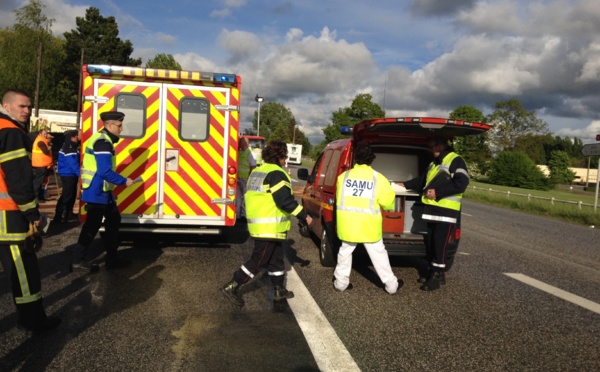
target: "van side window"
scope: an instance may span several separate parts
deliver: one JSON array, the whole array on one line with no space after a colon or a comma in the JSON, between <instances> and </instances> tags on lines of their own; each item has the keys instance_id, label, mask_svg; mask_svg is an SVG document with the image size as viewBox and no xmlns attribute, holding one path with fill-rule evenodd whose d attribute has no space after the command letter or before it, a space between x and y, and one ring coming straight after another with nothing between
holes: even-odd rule
<instances>
[{"instance_id":1,"label":"van side window","mask_svg":"<svg viewBox=\"0 0 600 372\"><path fill-rule=\"evenodd\" d=\"M204 141L208 138L209 133L210 103L204 98L183 98L180 103L180 131L179 135L182 140L199 142Z\"/></svg>"},{"instance_id":2,"label":"van side window","mask_svg":"<svg viewBox=\"0 0 600 372\"><path fill-rule=\"evenodd\" d=\"M314 184L315 182L316 176L319 169L322 164L323 156L321 153L315 162L315 165L314 165L311 173L307 181L307 183Z\"/></svg>"},{"instance_id":3,"label":"van side window","mask_svg":"<svg viewBox=\"0 0 600 372\"><path fill-rule=\"evenodd\" d=\"M340 159L342 151L338 150L333 150L335 151L331 151L331 155L325 176L324 182L324 186L334 186L337 178L337 173Z\"/></svg>"},{"instance_id":4,"label":"van side window","mask_svg":"<svg viewBox=\"0 0 600 372\"><path fill-rule=\"evenodd\" d=\"M325 178L326 173L329 167L331 156L332 158L332 152L331 150L324 152L323 158L322 165L319 170L318 178L316 183L319 185L323 185Z\"/></svg>"},{"instance_id":5,"label":"van side window","mask_svg":"<svg viewBox=\"0 0 600 372\"><path fill-rule=\"evenodd\" d=\"M124 123L122 132L120 133L120 137L129 138L141 138L144 136L146 127L146 97L140 94L128 93L118 93L115 97L115 110L124 113L125 115Z\"/></svg>"}]
</instances>

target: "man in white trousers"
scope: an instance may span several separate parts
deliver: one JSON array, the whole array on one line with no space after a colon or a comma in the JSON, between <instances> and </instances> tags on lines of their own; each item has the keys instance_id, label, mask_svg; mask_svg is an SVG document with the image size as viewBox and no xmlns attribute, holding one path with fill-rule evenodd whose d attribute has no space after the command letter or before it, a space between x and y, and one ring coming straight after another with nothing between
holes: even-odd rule
<instances>
[{"instance_id":1,"label":"man in white trousers","mask_svg":"<svg viewBox=\"0 0 600 372\"><path fill-rule=\"evenodd\" d=\"M384 286L387 293L394 294L405 283L396 277L392 271L388 255L382 240L382 222L381 207L385 210L393 210L395 201L395 194L390 183L386 177L374 170L371 166L375 156L367 143L357 145L354 152L355 164L353 168L343 173L338 177L336 197L337 203L336 213L337 223L337 234L342 243L338 256L338 261L334 273L334 288L339 291L353 289L349 279L352 267L352 256L357 244L363 243L377 273Z\"/></svg>"}]
</instances>

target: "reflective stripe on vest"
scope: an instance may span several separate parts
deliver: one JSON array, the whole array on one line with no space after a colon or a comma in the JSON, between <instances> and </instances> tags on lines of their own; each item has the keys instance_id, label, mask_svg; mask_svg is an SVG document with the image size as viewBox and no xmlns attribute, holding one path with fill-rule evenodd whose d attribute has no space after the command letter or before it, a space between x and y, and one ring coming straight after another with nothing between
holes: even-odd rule
<instances>
[{"instance_id":1,"label":"reflective stripe on vest","mask_svg":"<svg viewBox=\"0 0 600 372\"><path fill-rule=\"evenodd\" d=\"M238 178L244 179L248 179L248 178L250 174L250 164L248 160L248 156L252 151L248 148L239 154L238 163Z\"/></svg>"},{"instance_id":2,"label":"reflective stripe on vest","mask_svg":"<svg viewBox=\"0 0 600 372\"><path fill-rule=\"evenodd\" d=\"M88 141L86 145L81 172L82 184L82 188L85 189L89 188L96 173L97 169L97 165L93 149L94 145L98 140L103 139L112 144L111 138L106 133L99 131L94 134ZM115 185L104 180L103 185L103 191L107 192L114 189ZM112 170L116 171L116 159L113 153L112 158Z\"/></svg>"},{"instance_id":3,"label":"reflective stripe on vest","mask_svg":"<svg viewBox=\"0 0 600 372\"><path fill-rule=\"evenodd\" d=\"M426 179L427 186L438 174L443 173L449 174L451 179L455 174L450 174L449 169L452 161L458 157L458 154L451 152L445 156L440 165L435 165L433 162L430 164ZM452 210L459 211L461 208L462 193L453 195L443 198L437 201L427 198L423 195L422 198L422 202L427 205L431 205ZM451 222L453 221L445 221L450 217L434 216L427 215L428 220L435 220L440 221ZM453 222L457 222L454 217ZM424 220L427 216L423 215Z\"/></svg>"},{"instance_id":4,"label":"reflective stripe on vest","mask_svg":"<svg viewBox=\"0 0 600 372\"><path fill-rule=\"evenodd\" d=\"M12 199L8 193L8 188L5 179L5 174L0 166L0 210L4 211L11 210L20 210L25 211L34 207L36 207L35 200L21 207ZM23 157L29 157L30 155L24 147L16 150L0 154L0 164L9 161ZM0 119L0 130L7 128L14 128L23 130L10 121L5 119ZM4 226L1 231L6 231L6 227Z\"/></svg>"},{"instance_id":5,"label":"reflective stripe on vest","mask_svg":"<svg viewBox=\"0 0 600 372\"><path fill-rule=\"evenodd\" d=\"M273 199L272 194L283 187L289 187L291 190L291 179L287 173L281 167L274 164L267 163L254 169L249 177L245 197L248 228L250 235L255 238L275 239L282 240L287 238L287 232L291 226L291 220L290 215L278 208ZM286 175L287 181L282 181L278 184L272 187L264 184L265 179L270 172L279 171Z\"/></svg>"},{"instance_id":6,"label":"reflective stripe on vest","mask_svg":"<svg viewBox=\"0 0 600 372\"><path fill-rule=\"evenodd\" d=\"M33 145L32 152L32 167L48 167L52 165L53 161L51 152L48 154L44 154L42 150L39 147L39 143L42 142L45 144L47 149L49 149L49 140L38 135L35 140Z\"/></svg>"}]
</instances>

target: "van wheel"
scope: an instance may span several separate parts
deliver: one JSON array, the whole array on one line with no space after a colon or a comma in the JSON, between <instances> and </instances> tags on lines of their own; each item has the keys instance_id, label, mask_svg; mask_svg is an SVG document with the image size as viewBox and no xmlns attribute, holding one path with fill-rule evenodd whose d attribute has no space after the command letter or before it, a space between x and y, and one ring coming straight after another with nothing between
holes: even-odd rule
<instances>
[{"instance_id":1,"label":"van wheel","mask_svg":"<svg viewBox=\"0 0 600 372\"><path fill-rule=\"evenodd\" d=\"M334 257L333 246L327 233L327 230L324 226L321 238L320 251L320 262L322 266L327 267L334 267L336 263Z\"/></svg>"}]
</instances>

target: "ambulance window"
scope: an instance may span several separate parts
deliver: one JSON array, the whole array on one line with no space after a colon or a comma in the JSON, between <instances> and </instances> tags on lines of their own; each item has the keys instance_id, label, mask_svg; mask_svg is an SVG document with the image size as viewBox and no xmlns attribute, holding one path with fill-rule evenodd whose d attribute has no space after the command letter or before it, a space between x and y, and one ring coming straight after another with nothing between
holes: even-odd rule
<instances>
[{"instance_id":1,"label":"ambulance window","mask_svg":"<svg viewBox=\"0 0 600 372\"><path fill-rule=\"evenodd\" d=\"M145 135L146 121L146 97L140 94L118 93L115 100L116 104L115 110L124 113L125 115L124 123L122 132L120 133L120 137L129 138L141 138Z\"/></svg>"},{"instance_id":2,"label":"ambulance window","mask_svg":"<svg viewBox=\"0 0 600 372\"><path fill-rule=\"evenodd\" d=\"M180 119L180 135L181 139L189 141L204 141L208 138L209 124L209 119L210 103L205 98L183 98L180 104L180 110L181 114Z\"/></svg>"}]
</instances>

